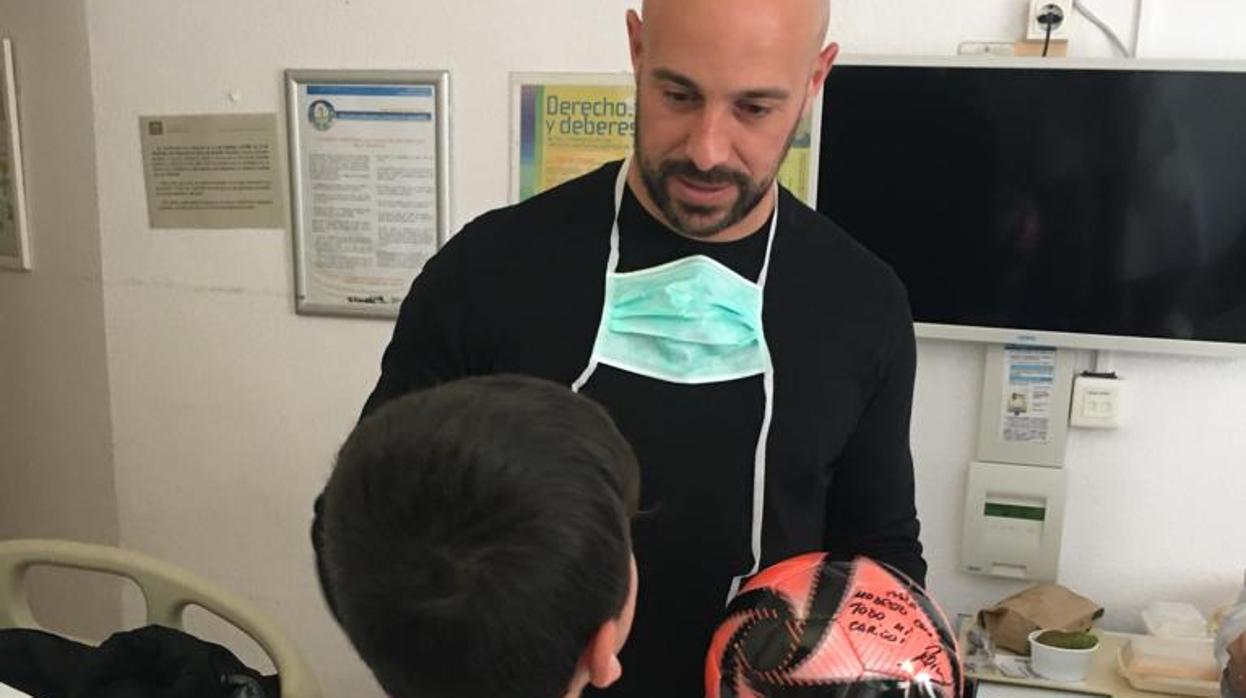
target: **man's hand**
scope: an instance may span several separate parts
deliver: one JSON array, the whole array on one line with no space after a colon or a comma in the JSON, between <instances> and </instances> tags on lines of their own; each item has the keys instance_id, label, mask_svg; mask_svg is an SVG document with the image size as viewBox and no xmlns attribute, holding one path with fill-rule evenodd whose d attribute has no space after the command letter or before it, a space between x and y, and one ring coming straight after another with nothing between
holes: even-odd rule
<instances>
[{"instance_id":1,"label":"man's hand","mask_svg":"<svg viewBox=\"0 0 1246 698\"><path fill-rule=\"evenodd\" d=\"M1246 633L1244 633L1227 647L1230 658L1227 667L1227 679L1230 689L1235 696L1246 696Z\"/></svg>"}]
</instances>

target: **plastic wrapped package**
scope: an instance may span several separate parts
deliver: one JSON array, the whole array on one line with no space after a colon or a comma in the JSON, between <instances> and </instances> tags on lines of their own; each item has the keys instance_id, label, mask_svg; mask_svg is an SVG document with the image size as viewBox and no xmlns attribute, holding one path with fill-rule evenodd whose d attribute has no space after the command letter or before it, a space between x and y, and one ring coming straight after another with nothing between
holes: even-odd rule
<instances>
[{"instance_id":1,"label":"plastic wrapped package","mask_svg":"<svg viewBox=\"0 0 1246 698\"><path fill-rule=\"evenodd\" d=\"M1216 658L1222 668L1227 665L1228 659L1227 647L1235 640L1246 632L1246 573L1244 573L1243 587L1240 593L1237 604L1229 608L1220 615L1219 622L1220 627L1216 637L1215 648Z\"/></svg>"}]
</instances>

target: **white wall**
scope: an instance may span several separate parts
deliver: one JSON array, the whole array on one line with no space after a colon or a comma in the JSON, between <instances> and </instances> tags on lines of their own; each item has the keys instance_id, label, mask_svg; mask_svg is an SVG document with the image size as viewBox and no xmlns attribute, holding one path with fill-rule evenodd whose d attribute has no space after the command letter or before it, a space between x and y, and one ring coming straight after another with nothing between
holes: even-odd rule
<instances>
[{"instance_id":1,"label":"white wall","mask_svg":"<svg viewBox=\"0 0 1246 698\"><path fill-rule=\"evenodd\" d=\"M0 538L61 537L115 544L118 537L117 506L111 446L98 214L95 184L90 65L83 0L34 3L22 0L0 0L0 28L13 42L18 79L20 120L26 159L27 193L35 271L30 273L0 271ZM115 585L94 586L84 593L75 590L70 575L39 575L31 577L36 614L54 627L97 637L120 619L120 593Z\"/></svg>"},{"instance_id":2,"label":"white wall","mask_svg":"<svg viewBox=\"0 0 1246 698\"><path fill-rule=\"evenodd\" d=\"M107 360L121 542L206 573L240 591L274 614L299 638L331 695L377 695L318 600L306 532L310 503L374 378L389 323L302 318L292 313L290 236L284 231L150 231L146 222L137 123L140 114L282 111L281 71L286 68L450 68L455 112L453 151L455 226L504 201L507 190L507 72L517 70L626 70L623 18L628 0L452 3L385 0L92 0L86 5L91 52L104 308L74 326L106 324ZM1127 430L1074 436L1067 456L1072 480L1062 574L1065 583L1109 605L1114 627L1133 625L1132 609L1150 598L1192 599L1207 608L1229 594L1246 559L1246 538L1231 533L1240 522L1246 479L1242 458L1246 364L1120 355L1116 367L1136 385L1136 418ZM956 572L964 469L972 454L983 349L970 345L922 342L914 429L921 505L934 589L952 612L975 609L1018 587ZM832 35L851 53L950 54L962 40L1012 40L1022 32L1024 0L837 0ZM1149 0L1142 47L1162 55L1246 55L1239 37L1246 6L1210 0ZM1090 0L1131 42L1133 19L1131 0ZM1109 44L1084 22L1074 30L1074 54L1108 55ZM36 443L30 432L70 413L60 404L33 418L16 439ZM40 387L65 377L51 359L37 367ZM99 343L78 348L88 363L101 359ZM38 323L31 310L22 310L22 323ZM51 27L53 9L36 13Z\"/></svg>"}]
</instances>

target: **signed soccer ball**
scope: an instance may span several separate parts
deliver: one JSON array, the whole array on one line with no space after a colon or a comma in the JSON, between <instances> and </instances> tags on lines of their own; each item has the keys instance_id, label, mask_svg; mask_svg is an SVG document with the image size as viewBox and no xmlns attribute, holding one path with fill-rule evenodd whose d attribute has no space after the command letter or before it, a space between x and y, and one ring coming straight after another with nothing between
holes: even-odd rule
<instances>
[{"instance_id":1,"label":"signed soccer ball","mask_svg":"<svg viewBox=\"0 0 1246 698\"><path fill-rule=\"evenodd\" d=\"M859 558L852 562L831 562L824 553L815 553L787 560L767 569L752 578L729 605L726 618L713 637L706 665L706 697L711 698L832 698L898 696L960 697L964 680L954 637L943 615L919 587L900 574L868 558Z\"/></svg>"}]
</instances>

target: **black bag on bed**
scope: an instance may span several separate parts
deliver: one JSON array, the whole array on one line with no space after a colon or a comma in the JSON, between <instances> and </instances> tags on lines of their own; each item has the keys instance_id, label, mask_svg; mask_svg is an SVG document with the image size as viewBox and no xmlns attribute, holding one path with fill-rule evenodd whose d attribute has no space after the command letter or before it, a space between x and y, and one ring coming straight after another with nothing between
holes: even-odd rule
<instances>
[{"instance_id":1,"label":"black bag on bed","mask_svg":"<svg viewBox=\"0 0 1246 698\"><path fill-rule=\"evenodd\" d=\"M150 626L114 634L98 647L77 643L46 632L22 629L0 630L0 682L37 698L279 698L278 677L264 677L244 665L226 648L165 627Z\"/></svg>"}]
</instances>

